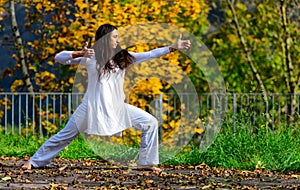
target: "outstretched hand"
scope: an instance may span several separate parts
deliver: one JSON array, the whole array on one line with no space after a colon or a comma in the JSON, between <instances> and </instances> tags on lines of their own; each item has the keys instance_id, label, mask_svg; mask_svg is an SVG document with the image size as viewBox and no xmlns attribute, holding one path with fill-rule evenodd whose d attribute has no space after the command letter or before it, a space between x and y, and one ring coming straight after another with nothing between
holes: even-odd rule
<instances>
[{"instance_id":1,"label":"outstretched hand","mask_svg":"<svg viewBox=\"0 0 300 190\"><path fill-rule=\"evenodd\" d=\"M182 34L180 34L180 35L175 46L173 48L180 50L186 50L190 48L191 47L191 43L190 40L183 40L182 38Z\"/></svg>"},{"instance_id":2,"label":"outstretched hand","mask_svg":"<svg viewBox=\"0 0 300 190\"><path fill-rule=\"evenodd\" d=\"M85 44L82 50L81 51L85 58L86 57L91 58L94 54L94 49L90 48L88 48L88 42L85 42Z\"/></svg>"}]
</instances>

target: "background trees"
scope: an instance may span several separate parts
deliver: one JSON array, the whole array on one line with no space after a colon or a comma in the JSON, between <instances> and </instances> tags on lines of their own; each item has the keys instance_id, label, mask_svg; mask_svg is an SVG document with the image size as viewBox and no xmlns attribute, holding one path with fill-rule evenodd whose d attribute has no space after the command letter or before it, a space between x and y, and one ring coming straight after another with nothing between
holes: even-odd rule
<instances>
[{"instance_id":1,"label":"background trees","mask_svg":"<svg viewBox=\"0 0 300 190\"><path fill-rule=\"evenodd\" d=\"M85 41L89 41L93 45L94 34L99 25L106 23L110 23L116 25L117 27L146 22L164 22L188 28L193 32L200 34L208 28L207 14L209 9L208 5L203 1L185 2L187 1L144 1L144 2L133 0L112 2L107 0L101 1L84 0L68 1L55 1L48 0L44 1L27 1L15 3L23 7L22 10L26 12L26 18L19 25L24 26L26 30L33 34L32 39L23 40L24 46L26 64L34 87L34 91L48 92L59 91L70 92L74 78L74 72L77 67L73 66L67 68L54 62L53 58L56 53L62 50L69 49L67 50L81 49ZM16 78L10 88L11 91L27 91L22 79ZM5 68L4 73L14 72L13 77L18 76L20 56L12 54L17 60L13 68ZM2 3L2 12L8 12L6 3ZM135 50L145 50L150 46L146 44ZM172 59L176 62L178 60Z\"/></svg>"},{"instance_id":2,"label":"background trees","mask_svg":"<svg viewBox=\"0 0 300 190\"><path fill-rule=\"evenodd\" d=\"M214 34L210 36L206 42L209 44L221 67L227 86L229 92L260 92L264 93L264 102L268 108L268 100L265 93L278 93L291 94L288 105L285 109L293 121L296 107L296 95L299 91L299 34L299 3L296 1L277 1L273 0L263 1L236 1L228 0L218 4L224 12L224 19L219 30Z\"/></svg>"},{"instance_id":3,"label":"background trees","mask_svg":"<svg viewBox=\"0 0 300 190\"><path fill-rule=\"evenodd\" d=\"M264 86L266 92L284 92L297 93L299 80L299 37L299 22L298 18L299 14L297 0L279 1L272 0L266 1L222 1L218 4L203 0L193 1L138 1L132 0L111 2L106 0L98 1L86 0L66 1L55 1L47 0L42 2L38 1L26 1L14 2L15 6L20 7L16 16L22 15L20 11L24 11L26 16L23 20L19 18L18 26L21 30L20 38L25 52L24 57L35 91L70 91L73 80L71 76L76 67L66 68L54 62L53 57L57 52L66 49L80 49L86 40L93 44L94 33L98 26L104 23L111 23L119 27L144 22L163 22L185 28L190 32L202 39L211 49L220 65L229 91L236 92L261 92ZM10 76L18 80L24 80L17 71L21 69L22 61L16 51L12 51L12 56L16 59L14 67L2 69L2 77ZM1 1L0 7L2 30L2 34L12 29L2 25L10 19L9 1ZM11 84L11 89L21 91L27 88L21 88L22 81ZM148 44L132 50L142 51L147 49ZM201 79L197 72L193 73L196 81ZM30 32L33 36L23 37L25 32ZM262 84L259 84L257 77L261 78Z\"/></svg>"},{"instance_id":4,"label":"background trees","mask_svg":"<svg viewBox=\"0 0 300 190\"><path fill-rule=\"evenodd\" d=\"M237 1L227 0L217 5L223 10L224 16L220 18L222 22L219 30L212 35L206 40L219 63L225 78L228 87L228 91L235 92L261 92L264 85L266 92L285 93L297 93L299 80L299 61L298 57L299 53L299 19L297 18L299 15L299 4L295 1L277 1L273 0L263 1ZM260 85L257 78L258 74L261 79L262 84ZM239 25L237 28L236 23L237 21Z\"/></svg>"}]
</instances>

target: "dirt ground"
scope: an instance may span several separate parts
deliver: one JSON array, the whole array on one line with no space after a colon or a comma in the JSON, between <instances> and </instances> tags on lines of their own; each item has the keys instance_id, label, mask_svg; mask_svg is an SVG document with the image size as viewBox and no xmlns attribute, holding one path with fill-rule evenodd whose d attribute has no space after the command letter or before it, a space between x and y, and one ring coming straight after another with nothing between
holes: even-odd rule
<instances>
[{"instance_id":1,"label":"dirt ground","mask_svg":"<svg viewBox=\"0 0 300 190\"><path fill-rule=\"evenodd\" d=\"M21 170L20 166L29 158L19 159L8 157L0 157L0 189L300 189L300 173L293 172L285 174L281 173L260 170L250 171L230 170L221 168L212 168L204 164L196 166L162 166L164 172L156 173L149 171L141 171L134 167L124 166L118 166L99 161L56 159L45 168L35 169L28 171Z\"/></svg>"}]
</instances>

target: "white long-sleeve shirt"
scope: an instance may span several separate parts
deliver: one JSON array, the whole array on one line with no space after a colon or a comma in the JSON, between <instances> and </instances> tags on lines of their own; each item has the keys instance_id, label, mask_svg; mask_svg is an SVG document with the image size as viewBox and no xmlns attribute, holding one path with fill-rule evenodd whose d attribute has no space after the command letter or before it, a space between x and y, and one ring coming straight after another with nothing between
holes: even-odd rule
<instances>
[{"instance_id":1,"label":"white long-sleeve shirt","mask_svg":"<svg viewBox=\"0 0 300 190\"><path fill-rule=\"evenodd\" d=\"M88 86L83 99L83 104L87 104L87 114L84 116L81 115L75 116L76 123L83 123L79 120L85 119L87 122L87 127L84 133L105 136L110 136L118 133L132 126L131 123L129 114L126 108L127 104L124 102L125 98L123 87L125 71L117 68L116 71L101 76L100 81L98 81L98 71L96 68L96 61L95 56L92 58L81 57L72 59L72 51L64 51L59 53L55 57L56 61L62 64L81 64L85 66L88 74ZM128 52L135 57L135 64L165 55L170 52L168 47L162 47L146 52L140 53Z\"/></svg>"}]
</instances>

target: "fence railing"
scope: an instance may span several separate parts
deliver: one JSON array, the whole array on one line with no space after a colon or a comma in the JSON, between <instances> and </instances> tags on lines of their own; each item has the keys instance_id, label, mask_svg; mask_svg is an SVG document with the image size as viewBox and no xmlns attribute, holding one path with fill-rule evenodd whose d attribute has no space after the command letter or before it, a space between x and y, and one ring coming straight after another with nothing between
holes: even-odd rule
<instances>
[{"instance_id":1,"label":"fence railing","mask_svg":"<svg viewBox=\"0 0 300 190\"><path fill-rule=\"evenodd\" d=\"M150 106L147 111L151 112L158 119L160 124L170 122L180 115L181 105L183 100L185 109L192 110L193 107L199 109L195 117L205 120L215 114L225 114L220 117L225 122L229 122L232 126L234 130L242 120L244 125L255 127L263 125L268 121L273 130L281 126L285 127L289 125L299 125L298 113L300 113L300 94L295 95L292 102L292 94L268 94L266 103L263 98L263 94L257 93L236 93L216 94L206 93L197 95L188 93L182 94L161 94L151 97L139 97L147 101ZM63 93L36 93L32 94L28 93L0 93L0 131L7 133L15 133L27 135L32 134L37 134L42 137L48 135L52 131L57 129L57 126L63 126L66 121L72 114L77 105L79 105L83 94ZM217 113L216 109L223 110ZM294 113L292 118L291 113ZM195 102L196 98L198 102Z\"/></svg>"}]
</instances>

